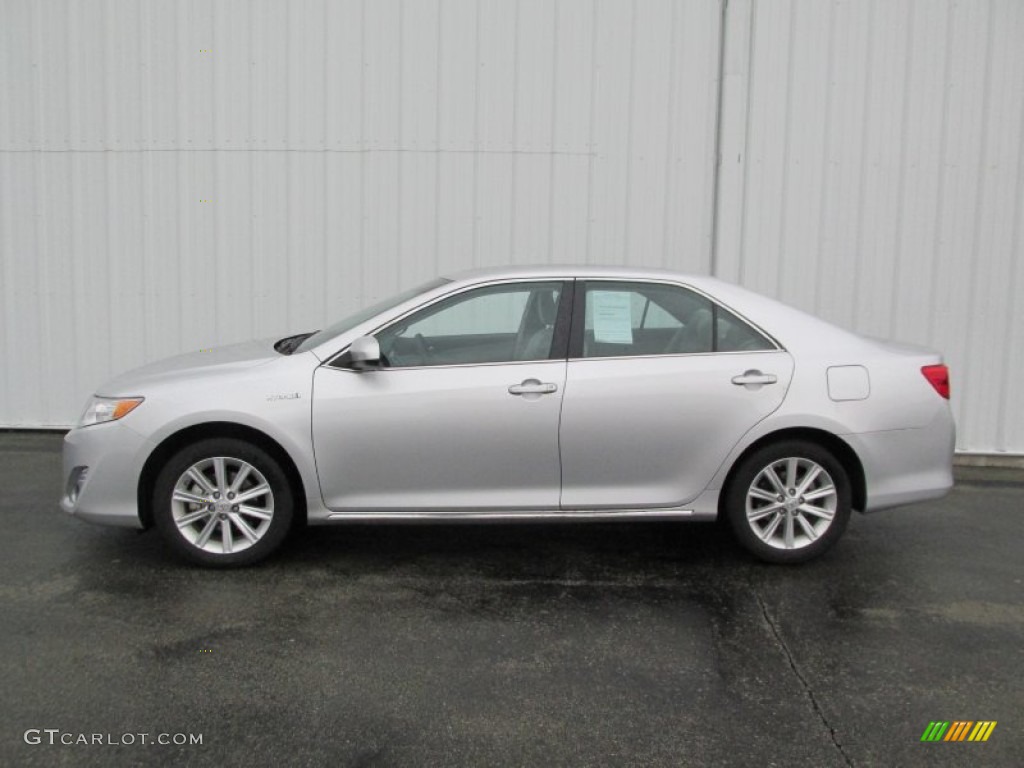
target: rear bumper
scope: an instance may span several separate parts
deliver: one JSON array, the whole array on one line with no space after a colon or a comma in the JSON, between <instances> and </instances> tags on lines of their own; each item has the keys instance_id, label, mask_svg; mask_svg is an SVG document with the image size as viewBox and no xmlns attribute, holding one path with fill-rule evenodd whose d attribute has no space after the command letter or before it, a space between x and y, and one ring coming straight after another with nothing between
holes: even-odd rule
<instances>
[{"instance_id":1,"label":"rear bumper","mask_svg":"<svg viewBox=\"0 0 1024 768\"><path fill-rule=\"evenodd\" d=\"M930 500L944 496L953 486L952 466L955 444L955 425L949 408L941 408L930 423L921 428L843 435L860 457L864 468L867 492L865 511L875 511L901 505Z\"/></svg>"},{"instance_id":2,"label":"rear bumper","mask_svg":"<svg viewBox=\"0 0 1024 768\"><path fill-rule=\"evenodd\" d=\"M137 482L148 447L146 439L117 421L72 430L65 437L63 451L63 473L64 491L60 504L64 511L89 522L126 527L143 528L137 506Z\"/></svg>"}]
</instances>

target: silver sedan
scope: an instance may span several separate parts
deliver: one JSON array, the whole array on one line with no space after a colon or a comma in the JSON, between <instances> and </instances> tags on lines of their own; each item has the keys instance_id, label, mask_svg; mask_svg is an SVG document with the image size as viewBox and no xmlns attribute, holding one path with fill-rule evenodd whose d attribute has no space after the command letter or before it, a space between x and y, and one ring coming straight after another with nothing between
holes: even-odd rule
<instances>
[{"instance_id":1,"label":"silver sedan","mask_svg":"<svg viewBox=\"0 0 1024 768\"><path fill-rule=\"evenodd\" d=\"M951 489L954 440L947 369L937 351L864 338L724 281L652 270L541 267L476 271L439 279L363 310L319 332L189 353L129 372L102 385L65 441L63 509L87 521L159 530L171 549L193 562L214 566L251 564L277 549L297 521L313 524L376 521L727 520L740 543L756 556L771 562L801 562L825 552L841 535L853 510L870 511L939 497Z\"/></svg>"}]
</instances>

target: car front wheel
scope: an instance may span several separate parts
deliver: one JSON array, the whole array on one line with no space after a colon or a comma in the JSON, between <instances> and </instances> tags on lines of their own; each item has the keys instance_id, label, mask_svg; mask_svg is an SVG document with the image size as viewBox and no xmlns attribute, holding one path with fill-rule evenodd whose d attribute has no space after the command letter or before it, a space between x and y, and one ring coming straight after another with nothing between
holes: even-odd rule
<instances>
[{"instance_id":1,"label":"car front wheel","mask_svg":"<svg viewBox=\"0 0 1024 768\"><path fill-rule=\"evenodd\" d=\"M732 530L741 544L758 558L772 563L795 563L807 561L825 552L841 537L851 515L851 489L846 471L830 452L815 443L803 441L785 441L762 447L747 457L737 469L726 492L725 511Z\"/></svg>"},{"instance_id":2,"label":"car front wheel","mask_svg":"<svg viewBox=\"0 0 1024 768\"><path fill-rule=\"evenodd\" d=\"M201 441L183 448L164 466L156 481L154 495L154 522L166 542L175 553L195 563L210 566L237 566L255 563L272 553L283 541L291 525L294 504L289 483L278 462L261 448L241 440L216 438Z\"/></svg>"}]
</instances>

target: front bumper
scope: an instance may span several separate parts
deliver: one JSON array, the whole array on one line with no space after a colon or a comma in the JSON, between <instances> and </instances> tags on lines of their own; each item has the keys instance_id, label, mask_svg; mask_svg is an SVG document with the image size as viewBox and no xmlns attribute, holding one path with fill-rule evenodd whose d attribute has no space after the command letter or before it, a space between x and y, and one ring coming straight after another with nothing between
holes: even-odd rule
<instances>
[{"instance_id":1,"label":"front bumper","mask_svg":"<svg viewBox=\"0 0 1024 768\"><path fill-rule=\"evenodd\" d=\"M66 512L89 522L127 527L142 528L137 505L138 480L144 461L151 447L146 439L120 422L116 421L72 430L65 437L63 451L63 472L64 492L60 507Z\"/></svg>"}]
</instances>

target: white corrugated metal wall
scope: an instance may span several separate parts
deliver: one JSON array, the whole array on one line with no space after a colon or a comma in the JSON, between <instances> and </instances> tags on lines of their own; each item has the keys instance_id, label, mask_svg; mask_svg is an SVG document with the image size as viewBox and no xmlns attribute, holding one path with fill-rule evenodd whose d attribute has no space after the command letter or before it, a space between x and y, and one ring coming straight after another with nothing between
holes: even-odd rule
<instances>
[{"instance_id":1,"label":"white corrugated metal wall","mask_svg":"<svg viewBox=\"0 0 1024 768\"><path fill-rule=\"evenodd\" d=\"M16 425L68 424L94 386L118 370L189 348L312 328L434 274L477 265L546 261L655 262L705 272L710 248L720 13L716 3L434 0L329 2L23 2L4 2L0 27L0 164L4 323L2 358L18 362L5 368L0 424Z\"/></svg>"},{"instance_id":2,"label":"white corrugated metal wall","mask_svg":"<svg viewBox=\"0 0 1024 768\"><path fill-rule=\"evenodd\" d=\"M729 0L716 273L868 335L915 341L942 349L950 363L960 451L1024 453L1024 415L1011 386L1024 375L1024 241L1024 4L1017 0L934 1L930 0L772 1Z\"/></svg>"},{"instance_id":3,"label":"white corrugated metal wall","mask_svg":"<svg viewBox=\"0 0 1024 768\"><path fill-rule=\"evenodd\" d=\"M406 285L458 267L515 262L625 262L720 274L865 332L921 341L944 348L952 362L962 450L1024 452L1024 415L1010 403L1010 382L1023 371L1020 292L1024 62L1024 4L1011 0L968 3L896 0L760 2L705 0L431 0L104 2L0 1L0 257L2 277L0 425L68 425L91 389L113 372L185 349L311 328Z\"/></svg>"}]
</instances>

